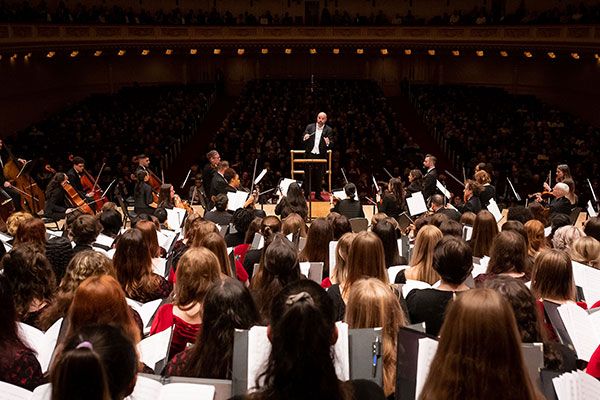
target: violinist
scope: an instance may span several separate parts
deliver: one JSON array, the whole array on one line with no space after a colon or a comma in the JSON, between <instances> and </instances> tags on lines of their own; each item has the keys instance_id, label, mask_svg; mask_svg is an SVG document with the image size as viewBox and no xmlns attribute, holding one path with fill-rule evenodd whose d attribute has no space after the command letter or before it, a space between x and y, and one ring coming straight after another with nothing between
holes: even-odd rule
<instances>
[{"instance_id":1,"label":"violinist","mask_svg":"<svg viewBox=\"0 0 600 400\"><path fill-rule=\"evenodd\" d=\"M295 181L289 185L286 196L282 196L274 211L274 213L283 219L293 213L298 214L305 222L308 216L308 207L300 186Z\"/></svg>"},{"instance_id":2,"label":"violinist","mask_svg":"<svg viewBox=\"0 0 600 400\"><path fill-rule=\"evenodd\" d=\"M156 206L153 201L152 188L148 182L149 180L149 174L145 170L138 167L136 171L136 181L134 189L134 210L137 215L145 214L152 215Z\"/></svg>"},{"instance_id":3,"label":"violinist","mask_svg":"<svg viewBox=\"0 0 600 400\"><path fill-rule=\"evenodd\" d=\"M66 174L61 172L57 172L47 185L46 192L46 200L44 208L44 215L55 220L59 220L65 218L66 214L71 212L73 209L68 207L66 201L65 192L63 188L63 184L68 182L68 178Z\"/></svg>"},{"instance_id":4,"label":"violinist","mask_svg":"<svg viewBox=\"0 0 600 400\"><path fill-rule=\"evenodd\" d=\"M560 213L570 215L572 208L572 206L567 196L569 192L569 186L565 183L557 183L554 187L553 191L551 192L554 198L549 207L549 216L551 217L555 214Z\"/></svg>"},{"instance_id":5,"label":"violinist","mask_svg":"<svg viewBox=\"0 0 600 400\"><path fill-rule=\"evenodd\" d=\"M481 169L473 176L476 183L482 187L479 197L483 207L487 207L491 199L495 199L496 191L495 187L491 183L491 179L487 171Z\"/></svg>"},{"instance_id":6,"label":"violinist","mask_svg":"<svg viewBox=\"0 0 600 400\"><path fill-rule=\"evenodd\" d=\"M357 218L363 218L365 217L363 209L361 203L355 199L356 191L356 186L352 183L347 183L344 188L344 191L346 195L346 199L340 199L334 198L335 206L329 211L336 212L348 218L348 219Z\"/></svg>"},{"instance_id":7,"label":"violinist","mask_svg":"<svg viewBox=\"0 0 600 400\"><path fill-rule=\"evenodd\" d=\"M378 205L378 212L384 213L393 218L397 218L403 212L407 210L403 184L400 178L391 178L388 185L388 189L385 191L380 203Z\"/></svg>"},{"instance_id":8,"label":"violinist","mask_svg":"<svg viewBox=\"0 0 600 400\"><path fill-rule=\"evenodd\" d=\"M175 206L175 191L173 185L169 184L162 184L160 188L158 200L158 207L169 209L173 209Z\"/></svg>"},{"instance_id":9,"label":"violinist","mask_svg":"<svg viewBox=\"0 0 600 400\"><path fill-rule=\"evenodd\" d=\"M227 183L225 187L225 192L220 192L226 194L230 192L237 192L240 185L240 180L239 176L233 168L227 168L224 172L224 179L226 179ZM257 199L257 195L256 192L250 195L243 206L245 208L249 207L253 208L255 203Z\"/></svg>"},{"instance_id":10,"label":"violinist","mask_svg":"<svg viewBox=\"0 0 600 400\"><path fill-rule=\"evenodd\" d=\"M575 185L569 166L566 164L561 164L557 166L556 173L556 183L566 183L569 187L569 192L565 197L569 200L572 206L576 204L578 200L577 196L575 193ZM544 182L544 190L550 193L551 189L548 183Z\"/></svg>"},{"instance_id":11,"label":"violinist","mask_svg":"<svg viewBox=\"0 0 600 400\"><path fill-rule=\"evenodd\" d=\"M421 171L417 169L414 169L409 172L409 185L406 189L407 194L411 194L423 191L424 184L423 181L423 175Z\"/></svg>"},{"instance_id":12,"label":"violinist","mask_svg":"<svg viewBox=\"0 0 600 400\"><path fill-rule=\"evenodd\" d=\"M7 181L3 171L5 164L12 158L8 150L3 145L3 141L4 140L0 139L0 167L2 167L2 171L0 171L0 190L4 190L4 191L13 201L16 211L22 211L21 202L21 196L18 191L14 189L13 185L8 181ZM24 164L27 161L20 158L16 159Z\"/></svg>"},{"instance_id":13,"label":"violinist","mask_svg":"<svg viewBox=\"0 0 600 400\"><path fill-rule=\"evenodd\" d=\"M460 205L457 209L462 213L468 212L472 212L476 214L483 209L479 197L481 191L481 187L473 180L467 180L465 184L464 193L464 204Z\"/></svg>"}]
</instances>

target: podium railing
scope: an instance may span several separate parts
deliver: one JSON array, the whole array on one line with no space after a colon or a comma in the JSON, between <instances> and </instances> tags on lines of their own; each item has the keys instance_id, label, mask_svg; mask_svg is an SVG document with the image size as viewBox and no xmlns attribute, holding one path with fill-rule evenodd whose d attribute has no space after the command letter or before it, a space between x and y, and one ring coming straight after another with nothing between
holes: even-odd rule
<instances>
[{"instance_id":1,"label":"podium railing","mask_svg":"<svg viewBox=\"0 0 600 400\"><path fill-rule=\"evenodd\" d=\"M296 164L313 163L327 163L327 168L325 172L328 177L328 192L331 193L331 170L332 150L327 150L327 159L315 159L295 158L295 155L304 155L306 151L302 150L291 150L291 179L295 179L295 174L305 174L305 170L300 169L296 169Z\"/></svg>"}]
</instances>

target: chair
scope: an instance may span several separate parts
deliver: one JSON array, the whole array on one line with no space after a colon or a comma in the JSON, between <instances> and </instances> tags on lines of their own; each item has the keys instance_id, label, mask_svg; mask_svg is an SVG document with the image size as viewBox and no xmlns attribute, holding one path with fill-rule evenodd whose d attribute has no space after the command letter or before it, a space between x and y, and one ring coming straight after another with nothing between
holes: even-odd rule
<instances>
[{"instance_id":1,"label":"chair","mask_svg":"<svg viewBox=\"0 0 600 400\"><path fill-rule=\"evenodd\" d=\"M122 211L123 215L123 227L127 227L126 226L128 219L131 223L132 220L136 215L132 213L131 215L130 213L119 189L117 184L114 191L114 196L116 199Z\"/></svg>"},{"instance_id":2,"label":"chair","mask_svg":"<svg viewBox=\"0 0 600 400\"><path fill-rule=\"evenodd\" d=\"M353 233L357 233L363 231L367 231L368 227L368 220L365 218L353 218L349 220L349 221L351 225Z\"/></svg>"},{"instance_id":3,"label":"chair","mask_svg":"<svg viewBox=\"0 0 600 400\"><path fill-rule=\"evenodd\" d=\"M49 228L53 230L57 231L61 230L59 225L59 221L47 216L42 215L41 218L42 222ZM53 225L53 227L49 227L48 225Z\"/></svg>"},{"instance_id":4,"label":"chair","mask_svg":"<svg viewBox=\"0 0 600 400\"><path fill-rule=\"evenodd\" d=\"M580 213L582 209L581 207L575 207L571 212L569 216L572 225L574 225L576 223Z\"/></svg>"}]
</instances>

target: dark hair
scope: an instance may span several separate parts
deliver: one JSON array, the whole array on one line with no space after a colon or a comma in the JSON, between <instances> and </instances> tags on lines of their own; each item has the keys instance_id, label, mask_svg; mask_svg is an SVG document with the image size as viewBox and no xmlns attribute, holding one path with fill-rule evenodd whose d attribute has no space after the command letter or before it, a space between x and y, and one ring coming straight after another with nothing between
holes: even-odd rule
<instances>
[{"instance_id":1,"label":"dark hair","mask_svg":"<svg viewBox=\"0 0 600 400\"><path fill-rule=\"evenodd\" d=\"M232 168L227 168L223 173L224 179L225 179L227 183L229 183L234 179L237 174L235 170Z\"/></svg>"},{"instance_id":2,"label":"dark hair","mask_svg":"<svg viewBox=\"0 0 600 400\"><path fill-rule=\"evenodd\" d=\"M490 253L490 258L487 269L487 273L491 273L498 274L510 272L527 273L531 272L531 266L527 256L527 246L525 240L522 235L512 231L504 231L499 233L493 241Z\"/></svg>"},{"instance_id":3,"label":"dark hair","mask_svg":"<svg viewBox=\"0 0 600 400\"><path fill-rule=\"evenodd\" d=\"M467 180L465 183L465 189L471 190L474 197L478 197L480 195L482 187L475 181L473 180Z\"/></svg>"},{"instance_id":4,"label":"dark hair","mask_svg":"<svg viewBox=\"0 0 600 400\"><path fill-rule=\"evenodd\" d=\"M134 227L140 230L148 246L148 249L152 258L156 258L160 257L161 251L158 240L157 231L155 224L151 221L140 220L136 223Z\"/></svg>"},{"instance_id":5,"label":"dark hair","mask_svg":"<svg viewBox=\"0 0 600 400\"><path fill-rule=\"evenodd\" d=\"M170 184L166 184L164 183L160 185L160 186L158 198L158 206L166 208L173 208L174 206L174 202L172 197L171 196L171 189L174 187Z\"/></svg>"},{"instance_id":6,"label":"dark hair","mask_svg":"<svg viewBox=\"0 0 600 400\"><path fill-rule=\"evenodd\" d=\"M386 220L381 220L372 227L372 231L379 237L382 242L385 256L386 268L402 264L401 258L399 252L397 240L398 240L398 233L394 225L390 222Z\"/></svg>"},{"instance_id":7,"label":"dark hair","mask_svg":"<svg viewBox=\"0 0 600 400\"><path fill-rule=\"evenodd\" d=\"M214 204L215 203L216 210L222 212L226 210L227 208L228 202L228 198L227 194L223 193L220 193L215 196Z\"/></svg>"},{"instance_id":8,"label":"dark hair","mask_svg":"<svg viewBox=\"0 0 600 400\"><path fill-rule=\"evenodd\" d=\"M261 227L260 229L264 237L265 243L268 241L270 236L281 231L281 221L275 216L268 216L263 218L261 223Z\"/></svg>"},{"instance_id":9,"label":"dark hair","mask_svg":"<svg viewBox=\"0 0 600 400\"><path fill-rule=\"evenodd\" d=\"M523 206L519 205L520 206L509 207L507 215L507 221L514 220L518 221L524 224L533 218L531 211Z\"/></svg>"},{"instance_id":10,"label":"dark hair","mask_svg":"<svg viewBox=\"0 0 600 400\"><path fill-rule=\"evenodd\" d=\"M98 217L99 221L103 228L102 233L108 236L112 237L117 236L119 232L123 225L121 215L119 211L113 209L102 212Z\"/></svg>"},{"instance_id":11,"label":"dark hair","mask_svg":"<svg viewBox=\"0 0 600 400\"><path fill-rule=\"evenodd\" d=\"M264 320L268 319L268 313L273 297L284 287L291 282L301 279L301 275L298 261L298 257L295 245L291 242L281 233L276 233L272 237L268 244L264 248L259 270L251 283L251 288L259 310Z\"/></svg>"},{"instance_id":12,"label":"dark hair","mask_svg":"<svg viewBox=\"0 0 600 400\"><path fill-rule=\"evenodd\" d=\"M102 226L96 217L88 214L83 214L76 219L71 226L70 231L72 239L76 244L87 245L91 245L96 239L102 229Z\"/></svg>"},{"instance_id":13,"label":"dark hair","mask_svg":"<svg viewBox=\"0 0 600 400\"><path fill-rule=\"evenodd\" d=\"M352 232L352 227L347 217L338 213L332 212L327 217L328 222L329 222L332 229L333 236L333 240L339 240L345 233Z\"/></svg>"},{"instance_id":14,"label":"dark hair","mask_svg":"<svg viewBox=\"0 0 600 400\"><path fill-rule=\"evenodd\" d=\"M397 204L400 209L405 209L404 187L401 179L397 178L391 178L388 185L389 193L393 194L393 196Z\"/></svg>"},{"instance_id":15,"label":"dark hair","mask_svg":"<svg viewBox=\"0 0 600 400\"><path fill-rule=\"evenodd\" d=\"M448 283L457 285L462 284L471 272L473 265L472 252L470 246L461 238L454 236L444 236L437 244L434 250L433 261L433 268L440 276L442 280Z\"/></svg>"},{"instance_id":16,"label":"dark hair","mask_svg":"<svg viewBox=\"0 0 600 400\"><path fill-rule=\"evenodd\" d=\"M114 400L123 398L130 394L133 389L138 367L138 360L136 350L130 339L117 327L106 325L97 325L83 328L66 341L65 346L58 358L51 371L52 399L92 399L105 400L109 398Z\"/></svg>"},{"instance_id":17,"label":"dark hair","mask_svg":"<svg viewBox=\"0 0 600 400\"><path fill-rule=\"evenodd\" d=\"M309 228L306 244L303 250L300 252L299 257L300 261L319 262L323 262L323 275L328 277L329 271L329 256L328 243L333 240L333 235L331 227L325 218L318 218L314 220Z\"/></svg>"},{"instance_id":18,"label":"dark hair","mask_svg":"<svg viewBox=\"0 0 600 400\"><path fill-rule=\"evenodd\" d=\"M477 215L473 226L472 239L473 256L478 257L482 257L490 254L490 249L494 238L499 233L496 220L492 213L486 210L481 210Z\"/></svg>"},{"instance_id":19,"label":"dark hair","mask_svg":"<svg viewBox=\"0 0 600 400\"><path fill-rule=\"evenodd\" d=\"M432 225L438 228L440 227L443 222L449 219L447 215L443 213L434 213L433 215L429 216L429 225Z\"/></svg>"},{"instance_id":20,"label":"dark hair","mask_svg":"<svg viewBox=\"0 0 600 400\"><path fill-rule=\"evenodd\" d=\"M27 242L31 242L36 244L41 247L45 248L46 242L46 228L44 223L41 219L37 218L27 218L19 223L14 239L14 245Z\"/></svg>"},{"instance_id":21,"label":"dark hair","mask_svg":"<svg viewBox=\"0 0 600 400\"><path fill-rule=\"evenodd\" d=\"M79 156L75 156L74 158L73 156L72 163L73 165L84 164L85 164L85 160L81 157Z\"/></svg>"},{"instance_id":22,"label":"dark hair","mask_svg":"<svg viewBox=\"0 0 600 400\"><path fill-rule=\"evenodd\" d=\"M342 399L346 397L336 375L331 348L335 337L335 317L332 301L323 288L313 281L307 280L299 280L285 287L274 297L271 309L271 341L272 347L266 368L259 378L264 378L264 385L258 397L265 399L298 399L302 398L321 399Z\"/></svg>"},{"instance_id":23,"label":"dark hair","mask_svg":"<svg viewBox=\"0 0 600 400\"><path fill-rule=\"evenodd\" d=\"M589 218L584 228L584 233L588 236L590 236L600 241L600 218L598 217ZM556 214L559 215L563 215L561 214Z\"/></svg>"},{"instance_id":24,"label":"dark hair","mask_svg":"<svg viewBox=\"0 0 600 400\"><path fill-rule=\"evenodd\" d=\"M219 153L215 150L213 150L209 151L206 155L206 158L210 160L212 158L218 154Z\"/></svg>"},{"instance_id":25,"label":"dark hair","mask_svg":"<svg viewBox=\"0 0 600 400\"><path fill-rule=\"evenodd\" d=\"M244 239L245 244L251 244L254 238L255 234L259 232L261 228L263 220L263 218L257 217L255 217L250 223L246 232L245 237L245 241Z\"/></svg>"},{"instance_id":26,"label":"dark hair","mask_svg":"<svg viewBox=\"0 0 600 400\"><path fill-rule=\"evenodd\" d=\"M24 243L14 247L3 257L1 262L4 276L6 276L12 285L16 309L19 319L24 319L27 315L31 304L34 300L50 302L53 297L56 286L56 279L50 264L46 258L43 249L32 243Z\"/></svg>"},{"instance_id":27,"label":"dark hair","mask_svg":"<svg viewBox=\"0 0 600 400\"><path fill-rule=\"evenodd\" d=\"M167 220L168 216L168 214L165 208L163 207L157 207L153 213L153 214L158 220L160 224L162 224Z\"/></svg>"},{"instance_id":28,"label":"dark hair","mask_svg":"<svg viewBox=\"0 0 600 400\"><path fill-rule=\"evenodd\" d=\"M302 190L297 182L293 182L289 185L286 197L286 201L289 208L290 213L297 213L304 219L308 216L308 208L307 203L303 195Z\"/></svg>"},{"instance_id":29,"label":"dark hair","mask_svg":"<svg viewBox=\"0 0 600 400\"><path fill-rule=\"evenodd\" d=\"M202 328L199 333L195 345L189 351L189 357L181 372L181 376L218 379L231 379L232 369L234 335L235 329L249 329L259 321L259 314L248 289L238 280L228 278L223 280L217 280L208 292L203 302ZM168 366L165 375L169 375Z\"/></svg>"},{"instance_id":30,"label":"dark hair","mask_svg":"<svg viewBox=\"0 0 600 400\"><path fill-rule=\"evenodd\" d=\"M145 181L146 176L148 175L146 171L142 169L140 169L135 173L136 181L134 187L134 195L138 195L140 193L141 189L144 184L148 184Z\"/></svg>"},{"instance_id":31,"label":"dark hair","mask_svg":"<svg viewBox=\"0 0 600 400\"><path fill-rule=\"evenodd\" d=\"M246 233L250 224L254 218L254 214L252 210L244 208L238 208L233 214L231 221L237 232Z\"/></svg>"},{"instance_id":32,"label":"dark hair","mask_svg":"<svg viewBox=\"0 0 600 400\"><path fill-rule=\"evenodd\" d=\"M544 226L548 226L548 218L546 209L540 203L536 202L531 202L528 206L528 208L532 215L533 219L535 219L541 222Z\"/></svg>"},{"instance_id":33,"label":"dark hair","mask_svg":"<svg viewBox=\"0 0 600 400\"><path fill-rule=\"evenodd\" d=\"M552 229L551 232L551 236L553 236L557 229L562 228L560 227L571 225L570 216L562 213L555 213L551 218L551 225Z\"/></svg>"},{"instance_id":34,"label":"dark hair","mask_svg":"<svg viewBox=\"0 0 600 400\"><path fill-rule=\"evenodd\" d=\"M52 193L56 190L63 190L62 186L62 182L66 179L66 174L61 172L57 172L52 178L48 184L46 188L45 195L46 197L50 197Z\"/></svg>"},{"instance_id":35,"label":"dark hair","mask_svg":"<svg viewBox=\"0 0 600 400\"><path fill-rule=\"evenodd\" d=\"M356 193L357 188L356 187L353 183L347 183L344 187L345 194L351 199L354 200L354 197Z\"/></svg>"},{"instance_id":36,"label":"dark hair","mask_svg":"<svg viewBox=\"0 0 600 400\"><path fill-rule=\"evenodd\" d=\"M17 325L17 314L15 306L14 296L12 286L8 277L0 273L0 351L2 355L0 358L0 371L5 371L12 366L12 364L17 357L17 349L28 348L19 336Z\"/></svg>"},{"instance_id":37,"label":"dark hair","mask_svg":"<svg viewBox=\"0 0 600 400\"><path fill-rule=\"evenodd\" d=\"M503 232L508 231L512 231L517 233L521 235L524 239L527 246L528 246L528 238L526 229L524 225L524 224L519 221L513 220L509 220L504 224L502 226L502 230Z\"/></svg>"},{"instance_id":38,"label":"dark hair","mask_svg":"<svg viewBox=\"0 0 600 400\"><path fill-rule=\"evenodd\" d=\"M439 207L443 206L444 202L443 197L441 194L436 194L438 193L431 195L431 203L437 207Z\"/></svg>"},{"instance_id":39,"label":"dark hair","mask_svg":"<svg viewBox=\"0 0 600 400\"><path fill-rule=\"evenodd\" d=\"M439 228L443 235L445 236L450 235L462 238L463 225L460 223L454 220L449 219L449 220L444 221L441 223Z\"/></svg>"}]
</instances>

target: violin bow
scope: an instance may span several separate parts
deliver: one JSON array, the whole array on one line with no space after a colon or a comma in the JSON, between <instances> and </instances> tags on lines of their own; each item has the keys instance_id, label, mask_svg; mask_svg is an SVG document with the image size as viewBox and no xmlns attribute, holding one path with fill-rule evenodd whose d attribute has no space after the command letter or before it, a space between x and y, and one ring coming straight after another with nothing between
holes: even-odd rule
<instances>
[{"instance_id":1,"label":"violin bow","mask_svg":"<svg viewBox=\"0 0 600 400\"><path fill-rule=\"evenodd\" d=\"M190 168L186 176L186 177L180 187L180 189L183 189L185 186L191 173L192 169Z\"/></svg>"},{"instance_id":2,"label":"violin bow","mask_svg":"<svg viewBox=\"0 0 600 400\"><path fill-rule=\"evenodd\" d=\"M250 193L252 193L254 188L254 183L256 175L257 163L258 160L256 158L255 160L253 174L252 178L252 182L251 186Z\"/></svg>"},{"instance_id":3,"label":"violin bow","mask_svg":"<svg viewBox=\"0 0 600 400\"><path fill-rule=\"evenodd\" d=\"M98 182L101 175L105 166L105 163L103 163L101 167L100 171L97 176L92 189L92 193L96 192L95 191L97 185L98 187Z\"/></svg>"},{"instance_id":4,"label":"violin bow","mask_svg":"<svg viewBox=\"0 0 600 400\"><path fill-rule=\"evenodd\" d=\"M593 188L591 182L589 178L587 178L587 181L591 191L594 201L595 202L597 203L598 201L597 197Z\"/></svg>"},{"instance_id":5,"label":"violin bow","mask_svg":"<svg viewBox=\"0 0 600 400\"><path fill-rule=\"evenodd\" d=\"M466 185L462 182L460 180L447 170L443 171L449 176L452 178L464 188L465 186Z\"/></svg>"},{"instance_id":6,"label":"violin bow","mask_svg":"<svg viewBox=\"0 0 600 400\"><path fill-rule=\"evenodd\" d=\"M391 179L393 179L394 178L392 174L384 167L383 169L390 178Z\"/></svg>"},{"instance_id":7,"label":"violin bow","mask_svg":"<svg viewBox=\"0 0 600 400\"><path fill-rule=\"evenodd\" d=\"M348 184L348 180L346 176L343 168L341 168L341 171L346 184Z\"/></svg>"}]
</instances>

